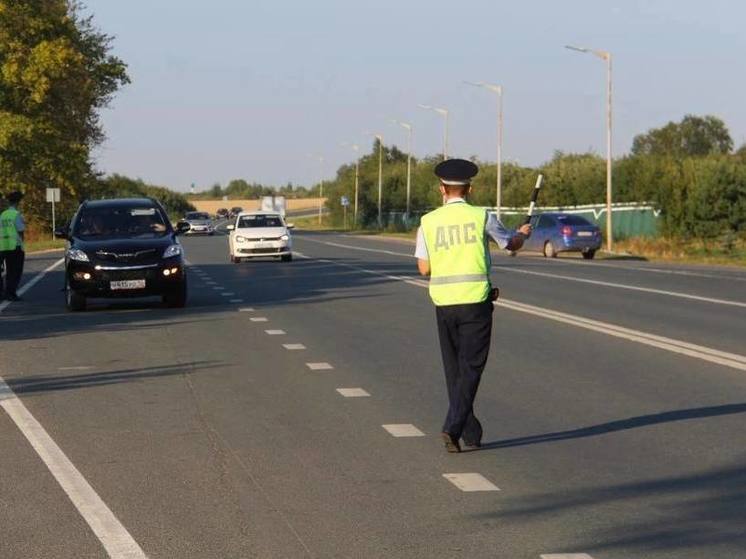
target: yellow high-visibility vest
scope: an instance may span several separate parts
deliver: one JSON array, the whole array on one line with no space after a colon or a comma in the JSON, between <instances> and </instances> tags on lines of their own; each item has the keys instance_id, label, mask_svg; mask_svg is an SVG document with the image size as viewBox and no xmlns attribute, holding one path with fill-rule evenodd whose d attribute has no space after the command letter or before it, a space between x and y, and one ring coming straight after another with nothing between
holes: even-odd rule
<instances>
[{"instance_id":1,"label":"yellow high-visibility vest","mask_svg":"<svg viewBox=\"0 0 746 559\"><path fill-rule=\"evenodd\" d=\"M0 251L12 251L16 249L19 243L18 234L16 227L16 220L19 213L15 208L9 208L0 214Z\"/></svg>"},{"instance_id":2,"label":"yellow high-visibility vest","mask_svg":"<svg viewBox=\"0 0 746 559\"><path fill-rule=\"evenodd\" d=\"M436 306L476 303L487 300L490 290L488 257L485 240L486 211L462 202L453 202L429 213L422 217L421 224L428 252L431 272L429 286L430 296Z\"/></svg>"}]
</instances>

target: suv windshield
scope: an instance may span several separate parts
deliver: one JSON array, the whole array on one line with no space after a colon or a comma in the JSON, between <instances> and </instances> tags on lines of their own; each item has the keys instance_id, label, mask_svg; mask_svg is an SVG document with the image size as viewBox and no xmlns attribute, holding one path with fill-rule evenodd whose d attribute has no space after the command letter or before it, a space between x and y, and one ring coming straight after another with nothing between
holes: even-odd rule
<instances>
[{"instance_id":1,"label":"suv windshield","mask_svg":"<svg viewBox=\"0 0 746 559\"><path fill-rule=\"evenodd\" d=\"M190 212L186 214L185 219L190 220L209 220L209 216L207 213L201 212Z\"/></svg>"},{"instance_id":2,"label":"suv windshield","mask_svg":"<svg viewBox=\"0 0 746 559\"><path fill-rule=\"evenodd\" d=\"M78 217L74 228L73 235L82 239L99 238L144 238L161 237L168 232L167 222L161 211L155 207L97 207L83 209Z\"/></svg>"},{"instance_id":3,"label":"suv windshield","mask_svg":"<svg viewBox=\"0 0 746 559\"><path fill-rule=\"evenodd\" d=\"M270 227L284 227L281 218L277 216L265 215L251 215L247 216L240 216L237 228L247 228Z\"/></svg>"}]
</instances>

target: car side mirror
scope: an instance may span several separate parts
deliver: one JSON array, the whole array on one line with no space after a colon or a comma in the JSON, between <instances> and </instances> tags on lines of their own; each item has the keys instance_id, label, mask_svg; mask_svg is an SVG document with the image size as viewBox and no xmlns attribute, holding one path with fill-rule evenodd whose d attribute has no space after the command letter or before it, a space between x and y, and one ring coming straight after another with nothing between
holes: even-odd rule
<instances>
[{"instance_id":1,"label":"car side mirror","mask_svg":"<svg viewBox=\"0 0 746 559\"><path fill-rule=\"evenodd\" d=\"M68 239L69 237L69 225L64 225L66 226L57 227L54 231L54 236L55 238L64 239Z\"/></svg>"},{"instance_id":2,"label":"car side mirror","mask_svg":"<svg viewBox=\"0 0 746 559\"><path fill-rule=\"evenodd\" d=\"M228 230L231 231L235 230L235 226L234 224L230 224L226 226L227 231Z\"/></svg>"},{"instance_id":3,"label":"car side mirror","mask_svg":"<svg viewBox=\"0 0 746 559\"><path fill-rule=\"evenodd\" d=\"M295 228L295 224L293 223L287 223L286 225L287 229L289 229L290 230Z\"/></svg>"},{"instance_id":4,"label":"car side mirror","mask_svg":"<svg viewBox=\"0 0 746 559\"><path fill-rule=\"evenodd\" d=\"M191 225L187 222L183 221L177 223L176 229L176 233L179 234L183 234L187 232L191 229Z\"/></svg>"}]
</instances>

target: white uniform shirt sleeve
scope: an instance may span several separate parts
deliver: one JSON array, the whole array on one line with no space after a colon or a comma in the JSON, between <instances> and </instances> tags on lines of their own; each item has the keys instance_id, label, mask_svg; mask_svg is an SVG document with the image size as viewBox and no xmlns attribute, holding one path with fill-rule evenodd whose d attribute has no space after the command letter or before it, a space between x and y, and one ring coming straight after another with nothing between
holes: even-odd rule
<instances>
[{"instance_id":1,"label":"white uniform shirt sleeve","mask_svg":"<svg viewBox=\"0 0 746 559\"><path fill-rule=\"evenodd\" d=\"M415 257L419 259L429 261L429 255L426 244L425 239L424 233L421 226L419 227L417 233L416 242Z\"/></svg>"},{"instance_id":2,"label":"white uniform shirt sleeve","mask_svg":"<svg viewBox=\"0 0 746 559\"><path fill-rule=\"evenodd\" d=\"M495 214L489 213L485 226L485 233L494 240L500 249L506 249L512 238L516 235L516 231L505 227Z\"/></svg>"}]
</instances>

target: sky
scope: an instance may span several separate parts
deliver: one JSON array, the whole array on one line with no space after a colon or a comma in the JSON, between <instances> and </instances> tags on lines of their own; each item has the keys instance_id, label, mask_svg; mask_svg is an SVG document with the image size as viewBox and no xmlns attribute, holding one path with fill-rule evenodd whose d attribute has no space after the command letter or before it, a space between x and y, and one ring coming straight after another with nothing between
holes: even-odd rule
<instances>
[{"instance_id":1,"label":"sky","mask_svg":"<svg viewBox=\"0 0 746 559\"><path fill-rule=\"evenodd\" d=\"M551 158L555 151L605 153L605 62L593 56L569 51L563 45L572 44L610 51L613 63L613 155L627 154L635 135L689 114L713 114L726 121L737 146L746 142L746 74L744 70L746 3L733 0L562 0L466 0L446 2L439 0L272 0L127 0L86 0L87 9L100 29L113 36L113 52L128 64L132 83L124 87L102 117L108 139L95 153L97 168L185 191L195 182L198 190L236 178L267 184L311 184L334 175L339 165L355 160L351 142L369 152L373 133L383 134L384 142L406 148L406 131L391 122L394 118L413 124L413 153L419 157L441 152L443 118L417 105L429 104L449 109L449 156L496 160L496 95L464 84L464 80L500 83L504 92L504 160L535 166Z\"/></svg>"}]
</instances>

